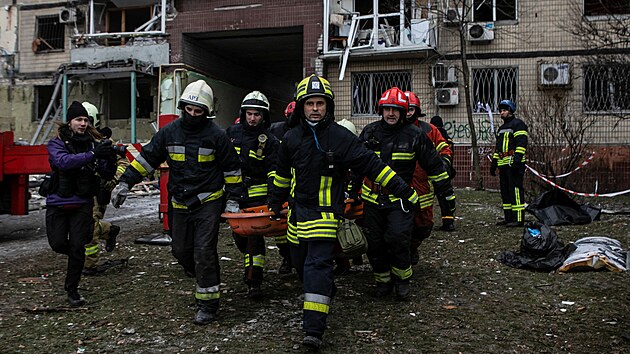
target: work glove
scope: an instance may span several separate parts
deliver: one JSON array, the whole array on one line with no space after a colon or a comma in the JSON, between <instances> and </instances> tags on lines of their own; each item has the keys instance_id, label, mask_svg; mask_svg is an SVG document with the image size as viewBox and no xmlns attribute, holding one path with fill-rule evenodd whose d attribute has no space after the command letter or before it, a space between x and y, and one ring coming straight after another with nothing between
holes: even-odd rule
<instances>
[{"instance_id":1,"label":"work glove","mask_svg":"<svg viewBox=\"0 0 630 354\"><path fill-rule=\"evenodd\" d=\"M227 200L225 209L224 210L225 213L239 213L240 211L239 204L237 201L233 200Z\"/></svg>"},{"instance_id":2,"label":"work glove","mask_svg":"<svg viewBox=\"0 0 630 354\"><path fill-rule=\"evenodd\" d=\"M274 213L274 215L270 218L272 218L277 220L285 216L281 213L282 209L283 209L281 204L278 204L270 203L268 206L269 211Z\"/></svg>"},{"instance_id":3,"label":"work glove","mask_svg":"<svg viewBox=\"0 0 630 354\"><path fill-rule=\"evenodd\" d=\"M111 192L117 186L118 182L118 180L114 178L115 179L104 181L104 183L102 185L102 189L107 192Z\"/></svg>"},{"instance_id":4,"label":"work glove","mask_svg":"<svg viewBox=\"0 0 630 354\"><path fill-rule=\"evenodd\" d=\"M116 208L118 208L123 204L127 197L129 193L129 185L125 182L121 182L112 190L111 201L112 205Z\"/></svg>"},{"instance_id":5,"label":"work glove","mask_svg":"<svg viewBox=\"0 0 630 354\"><path fill-rule=\"evenodd\" d=\"M418 195L417 195L416 191L412 189L413 192L412 195L406 198L400 198L402 210L405 212L415 212L417 205L418 207L418 202L415 203L411 202L410 198L412 198L415 194L415 196L414 200L419 201Z\"/></svg>"},{"instance_id":6,"label":"work glove","mask_svg":"<svg viewBox=\"0 0 630 354\"><path fill-rule=\"evenodd\" d=\"M497 164L497 160L495 159L493 159L491 164L490 171L490 175L492 176L496 176Z\"/></svg>"},{"instance_id":7,"label":"work glove","mask_svg":"<svg viewBox=\"0 0 630 354\"><path fill-rule=\"evenodd\" d=\"M104 139L96 145L92 151L92 152L96 158L106 159L111 158L114 153L114 151L112 145L112 141L108 139Z\"/></svg>"}]
</instances>

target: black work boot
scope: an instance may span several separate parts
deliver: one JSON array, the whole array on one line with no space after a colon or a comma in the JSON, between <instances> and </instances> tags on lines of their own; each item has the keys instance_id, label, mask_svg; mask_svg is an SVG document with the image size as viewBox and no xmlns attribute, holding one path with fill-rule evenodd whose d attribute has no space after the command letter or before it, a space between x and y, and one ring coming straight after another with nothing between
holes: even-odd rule
<instances>
[{"instance_id":1,"label":"black work boot","mask_svg":"<svg viewBox=\"0 0 630 354\"><path fill-rule=\"evenodd\" d=\"M511 228L514 227L523 227L524 225L524 223L522 222L512 221L510 222L505 224L505 227Z\"/></svg>"},{"instance_id":2,"label":"black work boot","mask_svg":"<svg viewBox=\"0 0 630 354\"><path fill-rule=\"evenodd\" d=\"M201 300L197 300L197 311L194 318L193 323L197 325L207 325L216 320L214 312L210 308L206 303L206 301Z\"/></svg>"},{"instance_id":3,"label":"black work boot","mask_svg":"<svg viewBox=\"0 0 630 354\"><path fill-rule=\"evenodd\" d=\"M398 280L395 284L395 291L397 299L401 301L405 301L409 299L410 295L409 279L406 280Z\"/></svg>"},{"instance_id":4,"label":"black work boot","mask_svg":"<svg viewBox=\"0 0 630 354\"><path fill-rule=\"evenodd\" d=\"M254 300L259 300L263 298L263 292L260 284L250 284L252 285L248 285L248 297Z\"/></svg>"},{"instance_id":5,"label":"black work boot","mask_svg":"<svg viewBox=\"0 0 630 354\"><path fill-rule=\"evenodd\" d=\"M67 297L69 304L73 307L77 307L85 304L86 300L79 294L77 290L71 290L67 292Z\"/></svg>"},{"instance_id":6,"label":"black work boot","mask_svg":"<svg viewBox=\"0 0 630 354\"><path fill-rule=\"evenodd\" d=\"M282 263L279 268L278 271L279 274L290 274L293 268L290 260L288 257L284 257Z\"/></svg>"},{"instance_id":7,"label":"black work boot","mask_svg":"<svg viewBox=\"0 0 630 354\"><path fill-rule=\"evenodd\" d=\"M303 339L303 340L302 344L306 347L316 350L319 350L323 344L323 342L321 338L321 336L309 334L307 334Z\"/></svg>"},{"instance_id":8,"label":"black work boot","mask_svg":"<svg viewBox=\"0 0 630 354\"><path fill-rule=\"evenodd\" d=\"M391 281L386 283L378 282L374 291L374 297L379 298L383 298L390 294L394 287L394 285Z\"/></svg>"},{"instance_id":9,"label":"black work boot","mask_svg":"<svg viewBox=\"0 0 630 354\"><path fill-rule=\"evenodd\" d=\"M451 219L444 219L442 222L442 227L441 225L440 230L450 232L455 230L454 221Z\"/></svg>"},{"instance_id":10,"label":"black work boot","mask_svg":"<svg viewBox=\"0 0 630 354\"><path fill-rule=\"evenodd\" d=\"M115 249L116 245L116 239L120 231L120 227L116 225L111 225L109 233L109 237L106 241L106 243L105 248L107 252L111 252Z\"/></svg>"}]
</instances>

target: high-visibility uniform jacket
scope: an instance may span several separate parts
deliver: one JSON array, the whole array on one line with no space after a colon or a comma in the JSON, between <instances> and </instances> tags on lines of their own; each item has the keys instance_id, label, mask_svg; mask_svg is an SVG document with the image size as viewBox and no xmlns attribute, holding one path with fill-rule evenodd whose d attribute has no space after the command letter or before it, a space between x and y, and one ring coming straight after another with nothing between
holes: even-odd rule
<instances>
[{"instance_id":1,"label":"high-visibility uniform jacket","mask_svg":"<svg viewBox=\"0 0 630 354\"><path fill-rule=\"evenodd\" d=\"M447 163L452 164L453 151L451 149L448 143L439 131L438 128L431 124L423 121L416 120L415 123L418 127L427 137L432 143L439 157L449 160ZM413 177L412 186L419 195L420 205L420 209L424 209L433 205L434 195L433 187L429 182L429 177L419 164L417 164Z\"/></svg>"},{"instance_id":2,"label":"high-visibility uniform jacket","mask_svg":"<svg viewBox=\"0 0 630 354\"><path fill-rule=\"evenodd\" d=\"M143 177L152 173L162 162L167 161L169 168L169 179L167 187L172 207L182 209L193 208L203 203L221 198L224 193L224 186L229 199L239 200L242 193L241 163L231 143L223 131L211 121L197 129L187 129L182 123L183 119L177 119L159 130L122 175L119 181L127 183L131 186L141 181Z\"/></svg>"},{"instance_id":3,"label":"high-visibility uniform jacket","mask_svg":"<svg viewBox=\"0 0 630 354\"><path fill-rule=\"evenodd\" d=\"M280 122L276 122L272 123L269 129L269 132L273 135L281 142L284 135L290 128L287 121L282 121Z\"/></svg>"},{"instance_id":4,"label":"high-visibility uniform jacket","mask_svg":"<svg viewBox=\"0 0 630 354\"><path fill-rule=\"evenodd\" d=\"M500 126L496 136L496 146L492 158L494 163L500 168L510 166L513 162L520 163L525 163L525 157L528 141L528 127L521 119L511 116L511 118L507 118L501 126Z\"/></svg>"},{"instance_id":5,"label":"high-visibility uniform jacket","mask_svg":"<svg viewBox=\"0 0 630 354\"><path fill-rule=\"evenodd\" d=\"M345 128L328 120L323 120L313 128L302 119L299 124L286 133L279 149L278 162L271 199L271 205L281 205L291 193L291 198L288 236L289 242L298 243L298 239L336 239L337 229L343 213L344 201L344 189L348 168L387 188L395 195L406 199L413 203L417 203L417 195L392 168L386 165L353 134Z\"/></svg>"},{"instance_id":6,"label":"high-visibility uniform jacket","mask_svg":"<svg viewBox=\"0 0 630 354\"><path fill-rule=\"evenodd\" d=\"M420 129L413 125L388 125L383 119L367 125L361 133L359 139L364 142L368 148L376 152L378 156L406 181L411 182L417 163L428 175L429 180L433 182L439 193L451 192L452 188L448 182L448 175L432 143ZM361 197L365 202L376 204L397 202L399 198L387 192L383 193L381 186L375 187L374 182L378 183L378 181L367 180L362 186Z\"/></svg>"},{"instance_id":7,"label":"high-visibility uniform jacket","mask_svg":"<svg viewBox=\"0 0 630 354\"><path fill-rule=\"evenodd\" d=\"M268 183L272 183L275 173L276 155L279 144L275 137L263 126L252 127L240 123L229 127L226 131L227 135L239 156L242 162L241 169L245 190L243 194L244 200L248 203L255 199L259 199L263 198L263 203L266 203L268 192Z\"/></svg>"}]
</instances>

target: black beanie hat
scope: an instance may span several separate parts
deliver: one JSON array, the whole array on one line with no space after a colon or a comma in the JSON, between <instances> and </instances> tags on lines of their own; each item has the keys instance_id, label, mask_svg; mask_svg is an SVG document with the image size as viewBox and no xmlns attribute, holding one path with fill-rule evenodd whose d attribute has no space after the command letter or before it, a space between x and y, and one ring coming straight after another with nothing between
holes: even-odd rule
<instances>
[{"instance_id":1,"label":"black beanie hat","mask_svg":"<svg viewBox=\"0 0 630 354\"><path fill-rule=\"evenodd\" d=\"M73 119L77 117L81 117L82 116L87 118L89 116L87 111L81 103L77 101L73 101L71 105L69 107L67 113L67 117L66 117L68 122Z\"/></svg>"},{"instance_id":2,"label":"black beanie hat","mask_svg":"<svg viewBox=\"0 0 630 354\"><path fill-rule=\"evenodd\" d=\"M438 115L431 117L430 123L439 128L442 127L443 127L443 122L442 118Z\"/></svg>"}]
</instances>

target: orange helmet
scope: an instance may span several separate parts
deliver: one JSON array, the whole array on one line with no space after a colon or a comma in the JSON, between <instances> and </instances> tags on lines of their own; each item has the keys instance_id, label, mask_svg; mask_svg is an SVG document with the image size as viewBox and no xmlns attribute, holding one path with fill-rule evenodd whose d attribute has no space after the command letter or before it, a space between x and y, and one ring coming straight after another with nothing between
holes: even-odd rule
<instances>
[{"instance_id":1,"label":"orange helmet","mask_svg":"<svg viewBox=\"0 0 630 354\"><path fill-rule=\"evenodd\" d=\"M286 107L284 111L285 118L287 118L288 119L291 114L292 114L295 109L296 102L295 101L291 101Z\"/></svg>"},{"instance_id":2,"label":"orange helmet","mask_svg":"<svg viewBox=\"0 0 630 354\"><path fill-rule=\"evenodd\" d=\"M414 120L419 117L424 117L427 115L423 113L422 112L420 102L417 96L414 92L410 91L405 91L405 95L407 96L409 103L409 107L415 107L415 112L414 116L410 117L410 120Z\"/></svg>"},{"instance_id":3,"label":"orange helmet","mask_svg":"<svg viewBox=\"0 0 630 354\"><path fill-rule=\"evenodd\" d=\"M409 103L407 97L403 91L396 87L392 87L392 88L384 92L379 100L378 105L378 110L381 115L383 111L383 107L392 107L397 108L402 111L402 119L404 119L406 115L408 109Z\"/></svg>"}]
</instances>

